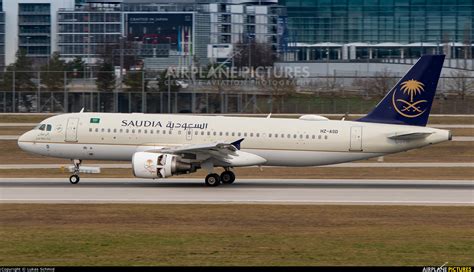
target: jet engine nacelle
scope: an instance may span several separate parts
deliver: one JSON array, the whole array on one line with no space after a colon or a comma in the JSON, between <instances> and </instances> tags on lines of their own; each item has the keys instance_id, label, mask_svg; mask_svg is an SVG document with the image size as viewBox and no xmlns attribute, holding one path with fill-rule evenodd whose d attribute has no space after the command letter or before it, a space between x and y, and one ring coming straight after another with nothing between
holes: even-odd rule
<instances>
[{"instance_id":1,"label":"jet engine nacelle","mask_svg":"<svg viewBox=\"0 0 474 272\"><path fill-rule=\"evenodd\" d=\"M179 156L167 154L146 152L138 152L133 155L132 164L133 172L136 177L143 178L164 178L169 177L175 175L191 173L196 171L195 167L191 163L183 162Z\"/></svg>"}]
</instances>

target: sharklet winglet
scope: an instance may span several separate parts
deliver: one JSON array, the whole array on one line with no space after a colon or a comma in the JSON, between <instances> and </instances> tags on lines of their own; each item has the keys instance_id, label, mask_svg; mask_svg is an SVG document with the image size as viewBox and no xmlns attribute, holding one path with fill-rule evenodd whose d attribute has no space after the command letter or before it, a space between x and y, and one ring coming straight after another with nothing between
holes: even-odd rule
<instances>
[{"instance_id":1,"label":"sharklet winglet","mask_svg":"<svg viewBox=\"0 0 474 272\"><path fill-rule=\"evenodd\" d=\"M237 148L237 150L240 150L241 148L241 142L245 139L243 138L240 139L236 141L231 143L231 144Z\"/></svg>"}]
</instances>

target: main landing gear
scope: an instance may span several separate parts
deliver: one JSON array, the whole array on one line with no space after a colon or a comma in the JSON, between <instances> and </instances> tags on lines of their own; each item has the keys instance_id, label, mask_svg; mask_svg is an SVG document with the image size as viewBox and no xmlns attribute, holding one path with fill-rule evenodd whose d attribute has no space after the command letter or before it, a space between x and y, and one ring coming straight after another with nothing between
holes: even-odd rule
<instances>
[{"instance_id":1,"label":"main landing gear","mask_svg":"<svg viewBox=\"0 0 474 272\"><path fill-rule=\"evenodd\" d=\"M235 180L235 174L227 168L223 168L225 169L224 173L223 171L219 177L219 175L215 173L211 173L207 175L205 179L205 183L207 186L214 187L218 186L222 183L223 184L232 184Z\"/></svg>"},{"instance_id":2,"label":"main landing gear","mask_svg":"<svg viewBox=\"0 0 474 272\"><path fill-rule=\"evenodd\" d=\"M82 161L80 160L74 160L76 159L72 160L72 161L74 165L74 169L73 173L69 178L69 180L71 184L76 184L80 181L79 172L79 168Z\"/></svg>"}]
</instances>

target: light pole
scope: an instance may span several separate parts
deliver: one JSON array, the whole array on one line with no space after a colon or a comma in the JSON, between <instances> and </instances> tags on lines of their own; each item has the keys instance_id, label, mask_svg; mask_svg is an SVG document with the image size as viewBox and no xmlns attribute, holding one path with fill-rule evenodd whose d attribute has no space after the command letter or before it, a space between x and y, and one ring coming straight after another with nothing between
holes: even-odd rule
<instances>
[{"instance_id":1,"label":"light pole","mask_svg":"<svg viewBox=\"0 0 474 272\"><path fill-rule=\"evenodd\" d=\"M89 70L89 77L91 80L92 76L91 59L91 40L93 36L89 34L87 37L87 43L88 41L87 48L87 63Z\"/></svg>"},{"instance_id":2,"label":"light pole","mask_svg":"<svg viewBox=\"0 0 474 272\"><path fill-rule=\"evenodd\" d=\"M27 45L26 56L28 56L29 52L29 41L31 37L29 36L25 38L27 39Z\"/></svg>"},{"instance_id":3,"label":"light pole","mask_svg":"<svg viewBox=\"0 0 474 272\"><path fill-rule=\"evenodd\" d=\"M168 40L169 47L169 51L171 51L171 37L168 36L168 37L165 38ZM156 56L155 52L154 50L154 53ZM154 49L155 51L155 48ZM169 52L168 53L169 55Z\"/></svg>"},{"instance_id":4,"label":"light pole","mask_svg":"<svg viewBox=\"0 0 474 272\"><path fill-rule=\"evenodd\" d=\"M171 113L171 83L170 79L169 66L167 71L168 79L168 113Z\"/></svg>"},{"instance_id":5,"label":"light pole","mask_svg":"<svg viewBox=\"0 0 474 272\"><path fill-rule=\"evenodd\" d=\"M120 71L119 73L120 77L119 86L120 92L123 92L123 77L124 57L124 44L123 46L124 39L125 37L121 35L120 38ZM117 112L118 112L118 94L116 88L114 88L114 111Z\"/></svg>"}]
</instances>

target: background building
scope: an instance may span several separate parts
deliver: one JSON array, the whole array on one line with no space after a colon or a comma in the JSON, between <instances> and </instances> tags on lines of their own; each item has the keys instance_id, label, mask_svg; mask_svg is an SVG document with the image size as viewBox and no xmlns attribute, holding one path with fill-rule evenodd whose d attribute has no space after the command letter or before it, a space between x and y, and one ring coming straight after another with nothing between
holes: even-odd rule
<instances>
[{"instance_id":1,"label":"background building","mask_svg":"<svg viewBox=\"0 0 474 272\"><path fill-rule=\"evenodd\" d=\"M287 6L290 47L294 50L287 56L287 59L303 60L308 61L326 59L409 58L418 58L421 54L443 52L450 58L472 58L474 30L474 2L470 0L280 0L280 4Z\"/></svg>"},{"instance_id":2,"label":"background building","mask_svg":"<svg viewBox=\"0 0 474 272\"><path fill-rule=\"evenodd\" d=\"M278 5L278 0L268 0L266 1L216 1L205 6L205 11L209 13L211 24L210 43L208 53L208 57L214 61L220 62L230 57L233 51L233 46L240 43L247 44L251 42L265 43L271 45L272 49L276 52L280 46L284 41L279 31L279 18L285 15L285 8Z\"/></svg>"},{"instance_id":3,"label":"background building","mask_svg":"<svg viewBox=\"0 0 474 272\"><path fill-rule=\"evenodd\" d=\"M5 65L15 62L15 55L19 48L27 53L27 56L32 58L35 63L44 63L48 58L52 52L57 51L57 11L62 8L74 8L74 0L9 0L3 3L3 10L5 14L5 36L9 38L5 40Z\"/></svg>"},{"instance_id":4,"label":"background building","mask_svg":"<svg viewBox=\"0 0 474 272\"><path fill-rule=\"evenodd\" d=\"M3 5L2 0L0 0L0 68L2 71L5 63L5 14L3 10Z\"/></svg>"}]
</instances>

